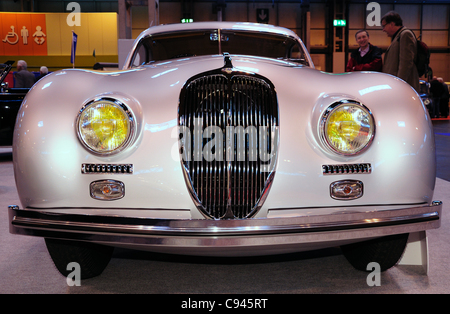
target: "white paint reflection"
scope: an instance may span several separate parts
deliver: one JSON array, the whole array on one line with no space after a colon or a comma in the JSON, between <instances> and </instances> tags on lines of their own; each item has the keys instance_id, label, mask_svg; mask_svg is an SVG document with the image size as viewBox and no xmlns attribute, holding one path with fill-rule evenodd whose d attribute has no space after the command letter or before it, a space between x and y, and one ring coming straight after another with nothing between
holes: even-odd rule
<instances>
[{"instance_id":1,"label":"white paint reflection","mask_svg":"<svg viewBox=\"0 0 450 314\"><path fill-rule=\"evenodd\" d=\"M373 86L360 90L359 89L359 94L362 95L373 92L382 90L391 89L393 89L388 85L375 85L377 86Z\"/></svg>"},{"instance_id":2,"label":"white paint reflection","mask_svg":"<svg viewBox=\"0 0 450 314\"><path fill-rule=\"evenodd\" d=\"M177 124L177 119L174 119L172 120L158 124L145 124L144 130L147 131L154 132L158 132L163 131L167 129L175 127Z\"/></svg>"},{"instance_id":3,"label":"white paint reflection","mask_svg":"<svg viewBox=\"0 0 450 314\"><path fill-rule=\"evenodd\" d=\"M172 68L174 69L170 69L157 74L151 77L152 78L156 78L160 76L164 75L170 72L178 70L178 68Z\"/></svg>"},{"instance_id":4,"label":"white paint reflection","mask_svg":"<svg viewBox=\"0 0 450 314\"><path fill-rule=\"evenodd\" d=\"M42 91L43 90L48 87L53 83L51 82L47 83L42 87Z\"/></svg>"}]
</instances>

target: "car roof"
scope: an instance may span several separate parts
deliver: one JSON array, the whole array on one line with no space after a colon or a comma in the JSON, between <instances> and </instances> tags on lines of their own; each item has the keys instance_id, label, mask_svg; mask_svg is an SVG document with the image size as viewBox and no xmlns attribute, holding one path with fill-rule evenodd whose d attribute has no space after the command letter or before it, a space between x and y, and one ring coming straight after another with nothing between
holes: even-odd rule
<instances>
[{"instance_id":1,"label":"car roof","mask_svg":"<svg viewBox=\"0 0 450 314\"><path fill-rule=\"evenodd\" d=\"M251 31L272 33L286 36L297 37L297 36L293 31L286 28L281 27L272 25L255 23L245 22L196 22L192 23L181 23L161 25L154 26L149 28L141 33L138 38L143 37L154 34L178 31L191 30L218 29L234 30Z\"/></svg>"}]
</instances>

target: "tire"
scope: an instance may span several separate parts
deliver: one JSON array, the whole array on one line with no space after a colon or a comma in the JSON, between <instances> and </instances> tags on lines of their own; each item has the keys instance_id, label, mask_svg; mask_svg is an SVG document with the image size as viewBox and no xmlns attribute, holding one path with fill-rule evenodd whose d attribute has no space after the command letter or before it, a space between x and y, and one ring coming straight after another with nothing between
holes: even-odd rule
<instances>
[{"instance_id":1,"label":"tire","mask_svg":"<svg viewBox=\"0 0 450 314\"><path fill-rule=\"evenodd\" d=\"M75 262L80 265L80 279L86 279L95 277L101 274L108 264L113 254L114 248L94 243L77 241L72 241L46 238L45 240L48 251L56 267L61 274L66 277L72 272L72 270L67 270L68 263Z\"/></svg>"},{"instance_id":2,"label":"tire","mask_svg":"<svg viewBox=\"0 0 450 314\"><path fill-rule=\"evenodd\" d=\"M409 234L398 234L370 240L362 242L342 246L341 249L344 255L349 262L355 269L368 272L372 270L367 270L367 265L372 262L377 262L380 266L380 270L384 271L396 265L402 256L406 246Z\"/></svg>"}]
</instances>

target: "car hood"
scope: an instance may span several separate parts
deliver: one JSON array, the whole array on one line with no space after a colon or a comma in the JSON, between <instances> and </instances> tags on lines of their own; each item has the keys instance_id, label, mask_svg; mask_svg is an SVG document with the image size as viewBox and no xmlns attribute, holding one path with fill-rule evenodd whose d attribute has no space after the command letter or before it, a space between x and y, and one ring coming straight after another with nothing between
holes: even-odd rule
<instances>
[{"instance_id":1,"label":"car hood","mask_svg":"<svg viewBox=\"0 0 450 314\"><path fill-rule=\"evenodd\" d=\"M74 112L74 117L84 103L97 97L113 94L120 94L137 102L141 108L155 109L155 115L165 116L174 118L173 113L178 104L181 90L187 81L196 75L223 68L225 63L224 56L220 55L183 58L158 62L129 69L110 72L75 69L61 70L48 75L35 84L28 96L33 97L33 90L39 90L39 98L58 99L63 99L66 104L65 110L71 108ZM321 98L350 98L363 103L370 108L376 108L392 111L392 101L403 102L405 98L412 101L416 98L420 99L417 93L406 83L400 79L387 74L375 72L355 72L334 74L320 71L297 63L260 57L237 55L231 55L232 70L243 73L256 74L266 78L272 83L276 90L280 109L287 107L302 108L305 114L311 115ZM69 90L67 86L75 86Z\"/></svg>"}]
</instances>

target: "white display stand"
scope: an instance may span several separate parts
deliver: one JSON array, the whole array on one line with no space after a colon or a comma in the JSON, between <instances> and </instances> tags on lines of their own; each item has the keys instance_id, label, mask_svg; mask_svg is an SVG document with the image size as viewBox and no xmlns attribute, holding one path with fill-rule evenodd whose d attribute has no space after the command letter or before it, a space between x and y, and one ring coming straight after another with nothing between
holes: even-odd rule
<instances>
[{"instance_id":1,"label":"white display stand","mask_svg":"<svg viewBox=\"0 0 450 314\"><path fill-rule=\"evenodd\" d=\"M119 70L122 69L126 59L129 53L130 52L134 42L134 39L119 39L118 42L118 48L119 66Z\"/></svg>"},{"instance_id":2,"label":"white display stand","mask_svg":"<svg viewBox=\"0 0 450 314\"><path fill-rule=\"evenodd\" d=\"M428 255L428 243L426 233L426 231L419 231L421 232L411 233L409 236L407 245L404 253L398 265L417 265L422 266L427 275L429 270Z\"/></svg>"}]
</instances>

